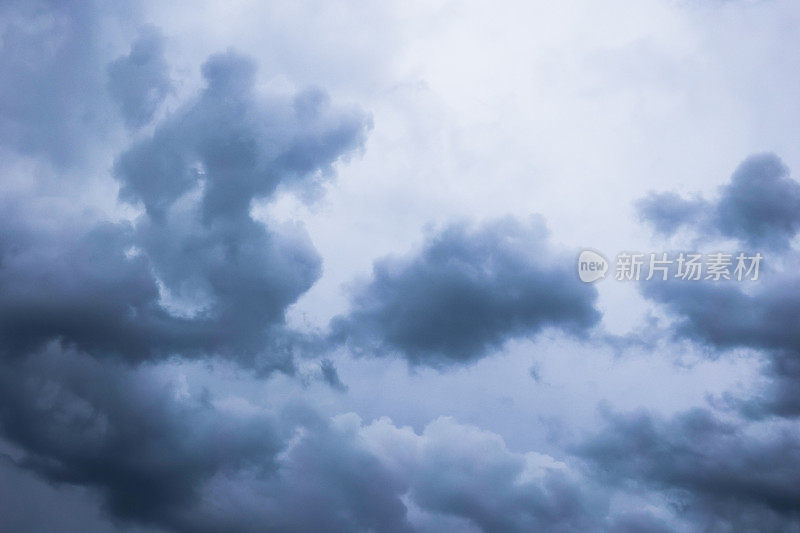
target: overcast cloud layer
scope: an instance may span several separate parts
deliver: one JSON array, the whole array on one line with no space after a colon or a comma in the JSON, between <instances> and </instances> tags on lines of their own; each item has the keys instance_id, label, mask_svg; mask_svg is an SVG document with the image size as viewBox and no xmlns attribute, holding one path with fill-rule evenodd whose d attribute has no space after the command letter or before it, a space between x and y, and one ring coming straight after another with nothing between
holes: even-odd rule
<instances>
[{"instance_id":1,"label":"overcast cloud layer","mask_svg":"<svg viewBox=\"0 0 800 533\"><path fill-rule=\"evenodd\" d=\"M799 138L800 8L788 2L608 2L489 4L473 2L395 3L130 3L7 2L0 6L0 450L0 530L100 532L418 531L684 532L800 531L800 254ZM611 260L618 251L763 253L759 281L616 281L580 282L575 263L581 249L598 250Z\"/></svg>"}]
</instances>

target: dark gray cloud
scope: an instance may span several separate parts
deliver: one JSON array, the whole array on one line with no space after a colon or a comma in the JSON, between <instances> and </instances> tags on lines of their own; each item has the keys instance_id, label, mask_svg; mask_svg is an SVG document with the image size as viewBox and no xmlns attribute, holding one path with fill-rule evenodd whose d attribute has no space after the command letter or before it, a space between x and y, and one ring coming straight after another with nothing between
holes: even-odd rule
<instances>
[{"instance_id":1,"label":"dark gray cloud","mask_svg":"<svg viewBox=\"0 0 800 533\"><path fill-rule=\"evenodd\" d=\"M747 398L727 397L730 403L739 407L746 415L759 417L771 414L786 416L800 416L800 401L795 392L800 384L800 337L796 325L800 319L800 280L796 276L776 273L753 289L740 284L703 282L681 283L660 282L645 284L642 288L643 296L662 305L676 320L672 333L676 337L689 339L701 345L711 347L713 351L740 348L750 348L761 352L765 360L764 373L769 383L757 394Z\"/></svg>"},{"instance_id":2,"label":"dark gray cloud","mask_svg":"<svg viewBox=\"0 0 800 533\"><path fill-rule=\"evenodd\" d=\"M652 193L637 204L640 216L652 224L657 231L668 235L685 226L692 227L704 237L720 236L734 238L749 246L782 250L787 248L800 227L800 184L789 177L789 171L775 154L761 154L749 157L734 171L729 183L720 188L718 199L712 202L697 198L685 199L673 192Z\"/></svg>"},{"instance_id":3,"label":"dark gray cloud","mask_svg":"<svg viewBox=\"0 0 800 533\"><path fill-rule=\"evenodd\" d=\"M108 67L108 89L122 111L126 124L134 129L149 123L160 105L173 88L169 73L169 68L164 57L163 38L155 27L145 27L127 55L114 60Z\"/></svg>"},{"instance_id":4,"label":"dark gray cloud","mask_svg":"<svg viewBox=\"0 0 800 533\"><path fill-rule=\"evenodd\" d=\"M609 527L609 531L616 533L669 533L673 531L673 528L663 520L646 511L632 512L624 513L614 519Z\"/></svg>"},{"instance_id":5,"label":"dark gray cloud","mask_svg":"<svg viewBox=\"0 0 800 533\"><path fill-rule=\"evenodd\" d=\"M509 450L500 436L441 417L419 432L383 419L365 424L353 414L327 418L308 405L262 408L239 397L184 390L166 377L164 360L218 355L264 372L293 369L293 354L322 342L284 329L284 312L320 277L321 261L302 226L255 223L249 214L254 200L268 199L283 188L307 194L332 177L336 163L361 148L371 121L362 111L332 106L323 90L311 89L292 96L265 96L256 89L257 70L253 61L232 51L211 56L202 67L204 88L166 117L157 113L172 85L160 35L149 28L124 52L101 41L103 11L93 4L10 2L0 7L0 142L4 150L52 163L63 190L72 186L66 167L78 162L122 120L135 129L160 118L115 159L113 175L120 185L120 199L142 212L133 222L34 209L29 197L2 196L0 206L0 444L14 450L1 458L3 495L17 486L48 505L29 505L17 497L14 511L0 513L0 530L108 530L103 520L32 516L63 511L49 499L55 492L78 490L83 496L64 505L91 505L95 496L114 523L185 532L323 531L666 531L671 524L647 511L611 513L610 492L633 485L664 493L702 525L789 531L797 516L797 440L790 434L745 435L745 428L719 421L707 410L668 420L646 415L610 417L609 428L580 449L608 490L550 456ZM529 336L551 327L582 337L599 322L596 288L577 282L573 256L550 249L542 222L507 219L479 225L455 224L430 237L416 254L377 261L372 278L354 289L351 312L332 323L333 337L360 351L399 352L413 363L440 366L473 361L512 338ZM722 348L742 346L770 350L771 395L740 402L740 411L753 414L798 412L794 285L768 285L748 293L699 284L697 296L652 285L647 294L679 317L679 335ZM699 217L721 235L784 249L796 230L796 185L767 157L743 165L715 203L671 197L646 213L667 234ZM330 359L321 360L318 375L334 389L346 389ZM727 306L738 313L726 326L713 318L713 306Z\"/></svg>"},{"instance_id":6,"label":"dark gray cloud","mask_svg":"<svg viewBox=\"0 0 800 533\"><path fill-rule=\"evenodd\" d=\"M359 441L357 433L337 429L307 410L276 417L255 413L243 414L216 407L210 395L189 396L147 368L132 372L129 367L53 348L11 365L5 365L0 374L0 424L7 439L24 451L16 463L54 483L85 486L99 491L107 511L115 519L179 531L316 531L409 530L405 507L399 497L404 486Z\"/></svg>"},{"instance_id":7,"label":"dark gray cloud","mask_svg":"<svg viewBox=\"0 0 800 533\"><path fill-rule=\"evenodd\" d=\"M127 257L125 250L133 244L134 229L129 225L108 223L87 228L61 225L40 225L25 219L25 213L7 203L2 216L5 231L0 238L0 329L2 352L7 356L21 356L53 339L61 339L80 348L109 356L119 354L135 359L147 359L151 344L170 345L182 335L176 328L182 320L171 317L158 303L158 288L144 257Z\"/></svg>"},{"instance_id":8,"label":"dark gray cloud","mask_svg":"<svg viewBox=\"0 0 800 533\"><path fill-rule=\"evenodd\" d=\"M391 471L367 446L356 425L347 417L337 422L319 419L312 413L306 413L306 420L295 441L287 447L275 475L244 484L256 498L243 509L248 515L245 521L227 510L216 516L204 517L201 512L197 522L200 530L214 531L242 529L248 531L373 531L404 532L413 530L407 518L407 509L401 498L407 487L407 481L401 476ZM209 518L216 526L202 527Z\"/></svg>"},{"instance_id":9,"label":"dark gray cloud","mask_svg":"<svg viewBox=\"0 0 800 533\"><path fill-rule=\"evenodd\" d=\"M190 394L162 376L160 359L220 355L262 370L291 370L293 351L311 341L283 329L284 311L320 277L320 259L301 226L265 226L249 217L252 200L271 197L280 187L308 191L333 175L333 163L362 146L370 121L362 112L332 107L324 91L309 90L292 97L263 98L254 93L255 65L247 58L229 51L209 58L202 68L206 85L199 96L164 118L116 159L113 172L121 187L120 198L144 211L134 222L105 221L97 212L80 219L56 210L41 218L20 196L2 199L0 246L0 431L14 451L14 473L32 473L56 487L90 489L114 521L177 531L389 531L432 530L451 519L480 528L526 531L533 527L557 531L581 531L596 518L602 521L605 507L583 492L576 477L548 460L532 465L532 456L509 452L499 437L448 421L435 422L421 435L385 422L365 426L349 415L328 420L307 407L266 414L255 408L240 411L222 406L210 393ZM89 143L91 135L103 136L97 121L114 120L103 100L109 88L131 127L149 122L170 85L158 35L144 34L127 54L110 63L96 54L93 12L52 5L45 22L65 19L68 49L31 63L42 72L29 73L22 65L3 65L8 87L53 83L53 93L26 93L46 111L3 109L3 147L65 165L82 156L73 143ZM503 336L553 325L580 332L597 321L593 289L582 292L565 279L571 273L543 255L543 227L525 227L506 221L472 232L453 227L404 283L428 270L463 274L456 284L486 320L496 308L512 321L510 328L494 321L472 345L500 343ZM14 5L14 17L3 56L33 54L49 37L47 24L32 38L24 30L39 14ZM21 523L46 529L47 523L19 515L0 517L2 529ZM320 374L332 387L344 389L333 363L323 359ZM411 524L408 497L425 516ZM89 518L75 527L84 531L97 525ZM53 77L62 67L77 79ZM491 292L507 284L496 302ZM64 123L48 122L51 112ZM440 299L441 309L455 309Z\"/></svg>"},{"instance_id":10,"label":"dark gray cloud","mask_svg":"<svg viewBox=\"0 0 800 533\"><path fill-rule=\"evenodd\" d=\"M593 487L587 490L580 476L544 455L515 453L507 449L502 439L497 435L444 418L433 421L419 434L408 428L397 428L385 417L365 426L355 414L340 415L327 423L312 416L281 457L276 475L250 482L246 492L264 496L240 507L241 515L234 520L252 524L250 530L287 531L438 531L436 526L456 520L462 526L487 531L522 532L536 530L563 532L584 531L601 528L607 519L607 500ZM210 530L230 530L229 524L201 511L197 523L217 523ZM409 506L425 512L412 518Z\"/></svg>"},{"instance_id":11,"label":"dark gray cloud","mask_svg":"<svg viewBox=\"0 0 800 533\"><path fill-rule=\"evenodd\" d=\"M767 430L722 420L710 410L698 408L664 419L646 412L624 414L606 413L608 427L579 447L579 452L591 462L602 482L636 492L655 490L698 529L717 531L796 531L800 524L800 443L794 431Z\"/></svg>"},{"instance_id":12,"label":"dark gray cloud","mask_svg":"<svg viewBox=\"0 0 800 533\"><path fill-rule=\"evenodd\" d=\"M110 514L122 519L173 526L178 523L177 513L192 506L197 501L202 483L219 472L253 466L266 472L274 468L273 456L282 445L271 421L260 416L238 417L219 411L203 399L181 400L174 389L144 370L134 373L126 367L98 361L80 354L51 347L43 352L15 362L6 362L1 375L0 423L5 437L25 451L18 464L54 482L88 486L100 490Z\"/></svg>"},{"instance_id":13,"label":"dark gray cloud","mask_svg":"<svg viewBox=\"0 0 800 533\"><path fill-rule=\"evenodd\" d=\"M278 188L313 184L315 179L332 175L332 164L345 154L361 146L370 125L369 119L361 111L332 108L325 94L317 90L302 92L293 98L258 99L253 91L256 69L251 59L231 51L209 57L201 69L207 85L197 101L186 106L159 124L153 136L138 143L119 158L115 171L122 184L121 194L124 199L141 203L155 221L161 222L180 197L202 185L202 222L207 225L220 220L235 221L247 215L253 198L267 197Z\"/></svg>"},{"instance_id":14,"label":"dark gray cloud","mask_svg":"<svg viewBox=\"0 0 800 533\"><path fill-rule=\"evenodd\" d=\"M297 186L320 175L331 175L333 162L362 143L369 122L361 112L333 110L322 93L301 93L298 97L262 102L251 93L255 70L250 60L230 52L210 58L203 67L208 85L199 98L160 123L151 137L142 140L120 157L116 167L124 198L144 204L146 212L136 223L70 223L55 225L30 220L10 199L2 216L9 231L0 236L0 317L0 334L5 352L24 353L54 338L97 356L119 355L135 361L169 356L224 355L268 371L274 368L291 370L291 348L280 330L285 309L314 284L321 271L321 261L302 227L291 225L269 228L249 217L251 199L272 194L279 185Z\"/></svg>"},{"instance_id":15,"label":"dark gray cloud","mask_svg":"<svg viewBox=\"0 0 800 533\"><path fill-rule=\"evenodd\" d=\"M352 312L333 321L334 336L347 340L358 351L399 352L413 363L436 366L473 361L512 337L533 335L545 327L556 327L573 334L583 335L599 321L600 313L593 307L598 294L594 287L579 282L574 272L574 258L553 251L547 246L545 225L537 218L524 223L509 218L474 226L462 223L452 225L429 237L418 253L405 257L388 257L375 263L371 280L356 287L352 297Z\"/></svg>"},{"instance_id":16,"label":"dark gray cloud","mask_svg":"<svg viewBox=\"0 0 800 533\"><path fill-rule=\"evenodd\" d=\"M270 415L255 410L223 408L209 393L192 394L160 376L157 368L144 366L134 371L128 365L104 361L52 345L41 352L3 366L0 373L0 424L5 438L19 450L15 468L32 471L58 486L84 486L98 491L107 512L117 520L179 531L412 531L439 517L458 518L487 531L582 531L606 519L607 503L595 490L585 490L580 476L544 455L511 453L499 436L446 418L431 422L420 435L382 419L366 426L354 414L325 419L301 405ZM428 516L412 524L407 507L409 499Z\"/></svg>"},{"instance_id":17,"label":"dark gray cloud","mask_svg":"<svg viewBox=\"0 0 800 533\"><path fill-rule=\"evenodd\" d=\"M332 388L341 392L347 391L348 387L341 380L338 374L338 372L333 362L329 359L323 359L320 363L320 369L323 381L328 384Z\"/></svg>"},{"instance_id":18,"label":"dark gray cloud","mask_svg":"<svg viewBox=\"0 0 800 533\"><path fill-rule=\"evenodd\" d=\"M800 402L794 392L800 384L800 336L796 325L800 319L800 278L793 272L797 254L790 248L790 241L800 227L800 185L788 177L789 171L775 155L765 154L748 158L734 173L729 184L722 187L719 199L714 204L691 204L672 195L652 195L640 204L641 213L658 227L685 225L701 233L735 238L749 246L764 246L772 251L765 255L758 284L701 282L681 283L656 281L643 284L641 290L644 297L662 305L675 320L671 334L711 348L713 352L738 348L749 348L760 352L765 360L764 373L768 384L749 397L737 398L730 394L726 396L727 402L748 416L761 417L769 415L800 416ZM687 216L687 212L696 208L697 217ZM658 198L667 198L667 203L661 203Z\"/></svg>"},{"instance_id":19,"label":"dark gray cloud","mask_svg":"<svg viewBox=\"0 0 800 533\"><path fill-rule=\"evenodd\" d=\"M763 359L763 381L744 392L730 392L711 400L721 411L699 408L665 418L642 411L628 414L606 413L607 429L588 439L578 450L590 461L601 480L615 487L635 492L654 491L698 528L714 531L800 531L800 445L793 419L800 414L797 392L800 381L800 339L795 328L800 315L800 280L793 271L795 253L789 245L800 227L800 186L788 177L788 171L774 154L755 155L741 164L714 202L682 199L673 194L652 195L639 204L641 214L660 231L669 234L683 226L695 232L700 239L733 238L747 246L770 250L758 283L653 281L641 284L642 295L662 306L673 320L669 332L677 339L690 339L713 357L726 350L748 349L751 356Z\"/></svg>"},{"instance_id":20,"label":"dark gray cloud","mask_svg":"<svg viewBox=\"0 0 800 533\"><path fill-rule=\"evenodd\" d=\"M8 457L0 454L0 494L3 504L0 514L0 528L9 532L44 533L55 531L66 533L112 533L122 531L128 533L161 532L165 531L152 526L136 527L129 524L123 528L105 515L100 508L96 495L84 487L61 485L57 486L47 481L31 476L30 472L18 466Z\"/></svg>"},{"instance_id":21,"label":"dark gray cloud","mask_svg":"<svg viewBox=\"0 0 800 533\"><path fill-rule=\"evenodd\" d=\"M761 349L800 351L800 333L792 327L800 317L800 279L780 275L780 279L774 278L747 292L741 284L704 282L688 283L654 282L643 285L642 292L648 298L663 304L679 319L673 333L721 348L746 347Z\"/></svg>"},{"instance_id":22,"label":"dark gray cloud","mask_svg":"<svg viewBox=\"0 0 800 533\"><path fill-rule=\"evenodd\" d=\"M730 184L723 187L717 206L718 227L723 235L739 239L751 246L765 246L782 249L788 247L790 241L800 228L800 184L789 177L789 171L776 155L764 154L750 157L741 164L732 175Z\"/></svg>"}]
</instances>

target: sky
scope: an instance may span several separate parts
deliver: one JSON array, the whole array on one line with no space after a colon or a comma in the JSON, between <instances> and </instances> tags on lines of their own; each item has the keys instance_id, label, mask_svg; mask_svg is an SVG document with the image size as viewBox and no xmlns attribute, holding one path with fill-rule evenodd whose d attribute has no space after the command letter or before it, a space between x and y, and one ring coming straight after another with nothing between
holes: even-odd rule
<instances>
[{"instance_id":1,"label":"sky","mask_svg":"<svg viewBox=\"0 0 800 533\"><path fill-rule=\"evenodd\" d=\"M0 11L0 530L40 532L347 532L800 532L800 182L800 30L800 6L790 0L567 0L562 2L392 1L79 2L9 0ZM709 257L716 253L762 258L757 279L716 279L646 278L649 253ZM584 249L599 253L609 269L603 280L581 282L577 258ZM621 256L644 253L642 279L617 279Z\"/></svg>"}]
</instances>

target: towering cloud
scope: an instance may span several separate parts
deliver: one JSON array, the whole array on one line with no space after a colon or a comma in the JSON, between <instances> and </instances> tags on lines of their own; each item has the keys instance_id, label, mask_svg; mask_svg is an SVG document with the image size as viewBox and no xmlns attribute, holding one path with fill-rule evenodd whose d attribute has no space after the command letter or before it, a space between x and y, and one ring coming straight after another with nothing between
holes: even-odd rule
<instances>
[{"instance_id":1,"label":"towering cloud","mask_svg":"<svg viewBox=\"0 0 800 533\"><path fill-rule=\"evenodd\" d=\"M220 354L265 367L289 368L290 360L272 328L282 325L284 310L320 276L320 259L300 226L268 228L249 217L251 199L270 195L280 186L297 186L331 174L331 164L363 141L368 121L361 112L331 109L323 93L300 93L298 97L261 102L252 92L255 70L251 60L231 52L210 58L202 68L208 85L196 101L188 104L158 126L151 137L141 140L119 158L116 168L124 199L142 204L146 213L135 223L72 224L43 228L15 208L4 212L5 226L16 230L0 236L0 252L5 267L0 274L0 331L4 351L26 351L54 338L97 356L120 355L134 361L174 355Z\"/></svg>"},{"instance_id":2,"label":"towering cloud","mask_svg":"<svg viewBox=\"0 0 800 533\"><path fill-rule=\"evenodd\" d=\"M544 328L553 327L578 335L584 334L599 321L600 313L593 307L597 294L593 286L580 284L574 272L574 258L552 251L546 241L546 230L542 221L536 217L524 223L508 218L476 226L463 223L452 225L429 237L417 253L406 257L389 257L374 263L372 279L354 289L352 312L333 321L334 335L347 340L354 349L379 353L399 352L412 363L439 366L473 361L500 347L509 338L533 335Z\"/></svg>"}]
</instances>

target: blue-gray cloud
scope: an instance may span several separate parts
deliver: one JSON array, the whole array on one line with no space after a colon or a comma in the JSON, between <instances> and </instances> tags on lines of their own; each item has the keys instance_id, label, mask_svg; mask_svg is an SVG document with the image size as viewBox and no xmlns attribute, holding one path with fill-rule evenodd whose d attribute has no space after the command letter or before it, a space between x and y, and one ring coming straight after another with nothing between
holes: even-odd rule
<instances>
[{"instance_id":1,"label":"blue-gray cloud","mask_svg":"<svg viewBox=\"0 0 800 533\"><path fill-rule=\"evenodd\" d=\"M689 523L711 530L745 531L749 530L794 531L800 521L800 467L800 441L791 425L800 413L797 391L800 383L800 338L795 331L800 314L800 279L790 269L782 270L779 264L794 265L796 253L790 244L800 226L800 186L788 177L788 171L776 156L768 154L750 157L737 169L716 200L683 199L671 193L653 194L639 203L640 213L662 233L671 234L683 226L702 239L733 238L745 245L769 248L770 265L763 265L759 283L653 281L641 284L642 295L663 308L673 321L670 331L675 338L691 340L713 356L722 351L746 347L764 360L764 382L742 393L728 393L712 401L720 410L699 407L665 418L645 411L622 413L605 412L606 429L586 439L576 450L588 460L601 483L639 493L655 492L669 505L678 508Z\"/></svg>"},{"instance_id":2,"label":"blue-gray cloud","mask_svg":"<svg viewBox=\"0 0 800 533\"><path fill-rule=\"evenodd\" d=\"M746 414L759 417L771 414L786 416L800 416L800 401L795 392L800 381L800 337L796 327L800 314L800 279L794 276L779 275L748 291L738 285L706 282L686 283L659 282L646 284L641 291L645 297L664 306L668 313L676 319L673 335L680 338L687 338L699 344L711 347L713 351L741 348L751 348L762 352L766 360L764 372L769 384L757 394L743 399L728 398Z\"/></svg>"},{"instance_id":3,"label":"blue-gray cloud","mask_svg":"<svg viewBox=\"0 0 800 533\"><path fill-rule=\"evenodd\" d=\"M800 184L789 177L789 171L775 154L760 154L748 158L734 171L729 183L720 188L719 197L714 201L708 201L701 198L684 198L673 192L652 193L637 204L640 216L652 224L658 232L669 235L684 227L691 227L704 237L722 236L736 239L749 246L785 250L800 228Z\"/></svg>"},{"instance_id":4,"label":"blue-gray cloud","mask_svg":"<svg viewBox=\"0 0 800 533\"><path fill-rule=\"evenodd\" d=\"M98 491L109 514L119 520L184 532L335 531L408 531L437 529L426 524L454 519L486 531L581 531L607 520L607 499L593 487L587 488L578 474L544 456L511 452L497 435L444 418L432 422L419 434L382 419L366 426L353 414L326 420L301 404L274 415L224 410L210 394L190 395L145 367L134 372L129 366L53 347L0 368L0 422L5 438L21 450L16 466L36 472L52 483L87 486ZM408 499L427 513L427 518L413 524L407 508Z\"/></svg>"},{"instance_id":5,"label":"blue-gray cloud","mask_svg":"<svg viewBox=\"0 0 800 533\"><path fill-rule=\"evenodd\" d=\"M689 226L705 219L712 210L712 206L704 200L699 198L686 199L674 192L655 193L651 192L648 196L638 202L637 207L640 216L651 224L658 233L669 236L685 226Z\"/></svg>"},{"instance_id":6,"label":"blue-gray cloud","mask_svg":"<svg viewBox=\"0 0 800 533\"><path fill-rule=\"evenodd\" d=\"M693 524L714 530L749 531L792 531L800 519L800 443L792 432L769 432L762 434L746 425L722 421L713 411L697 408L665 419L644 411L624 414L606 412L606 428L578 447L578 452L589 460L601 481L613 487L624 486L638 493L654 490L660 492L670 505L675 506Z\"/></svg>"},{"instance_id":7,"label":"blue-gray cloud","mask_svg":"<svg viewBox=\"0 0 800 533\"><path fill-rule=\"evenodd\" d=\"M258 74L254 60L232 51L211 56L201 67L204 84L198 95L165 116L159 112L172 84L159 31L147 28L123 53L101 41L101 12L94 3L6 2L0 8L0 142L2 149L47 164L68 189L72 168L124 121L133 130L149 124L115 159L112 172L120 187L120 199L142 213L133 221L106 220L95 212L83 217L34 210L29 198L9 194L0 200L0 430L14 452L15 470L34 473L50 483L86 487L97 493L113 520L173 531L431 531L477 529L488 531L665 531L671 524L646 511L612 513L609 492L632 485L674 496L697 525L784 530L797 523L797 441L790 435L748 436L742 427L718 420L711 411L696 411L668 420L649 415L609 416L609 427L579 449L608 489L549 456L510 450L498 435L442 417L415 431L383 419L364 424L353 415L322 417L311 403L267 413L255 406L230 407L209 392L189 393L166 380L159 365L168 358L220 356L257 370L293 372L293 353L309 339L284 328L284 313L320 277L322 262L302 226L256 223L249 214L254 200L273 198L278 190L313 191L333 174L337 162L362 148L371 122L365 112L335 106L321 89L268 98L254 89ZM511 339L553 328L582 337L600 321L595 287L577 282L573 256L550 248L542 222L507 219L478 225L454 224L428 238L418 253L377 261L371 278L353 289L351 311L333 322L331 339L366 353L399 352L412 363L439 366L473 362ZM677 334L718 348L749 347L768 351L771 387L759 397L730 400L753 418L800 414L798 353L796 284L790 280L745 292L730 286L693 285L694 295L653 284L644 293L678 318ZM785 251L799 226L797 186L774 156L761 156L744 163L714 201L655 195L642 204L643 213L664 234L685 227ZM318 373L332 388L347 391L331 360L321 360ZM3 513L0 530L19 523Z\"/></svg>"},{"instance_id":8,"label":"blue-gray cloud","mask_svg":"<svg viewBox=\"0 0 800 533\"><path fill-rule=\"evenodd\" d=\"M11 0L0 5L0 18L3 22L0 56L0 139L4 147L14 149L25 155L39 157L59 167L80 162L88 147L108 134L114 122L108 96L105 90L105 59L100 44L100 18L116 8L91 2L62 2L58 0L35 2Z\"/></svg>"},{"instance_id":9,"label":"blue-gray cloud","mask_svg":"<svg viewBox=\"0 0 800 533\"><path fill-rule=\"evenodd\" d=\"M282 325L285 308L311 287L321 273L321 261L302 227L290 225L268 228L249 217L252 199L271 195L278 187L316 186L311 176L332 175L331 164L362 144L369 122L364 114L355 110L340 111L330 106L322 93L310 104L307 92L294 98L260 101L251 93L256 68L249 59L231 52L211 57L203 67L208 86L199 97L159 124L152 136L141 140L118 158L116 169L123 199L144 204L145 214L135 223L42 225L9 202L2 218L9 231L0 236L0 313L3 350L23 353L53 339L99 356L119 355L134 361L171 356L224 355L267 369L291 370L291 355L276 330Z\"/></svg>"},{"instance_id":10,"label":"blue-gray cloud","mask_svg":"<svg viewBox=\"0 0 800 533\"><path fill-rule=\"evenodd\" d=\"M644 214L657 225L680 223L691 227L698 232L707 232L710 224L716 235L733 237L751 246L766 246L772 250L765 260L775 263L761 265L761 280L752 287L744 284L700 281L690 283L654 282L643 284L641 290L645 297L663 306L675 320L672 334L712 348L713 351L746 348L761 351L766 361L764 371L768 383L766 387L747 398L727 398L748 416L761 417L771 415L800 416L800 401L793 392L800 383L800 337L796 325L800 319L800 278L790 270L796 254L790 247L790 241L800 227L800 185L788 177L788 169L774 155L758 155L747 159L734 173L729 184L722 187L719 200L707 209L698 209L711 217L665 217L671 222L666 222L656 214L660 208L659 195L652 195L641 204ZM681 209L673 209L676 199L668 194L669 201L661 212L677 213ZM783 258L789 267L783 272L777 267Z\"/></svg>"},{"instance_id":11,"label":"blue-gray cloud","mask_svg":"<svg viewBox=\"0 0 800 533\"><path fill-rule=\"evenodd\" d=\"M84 485L99 489L111 514L116 517L140 522L171 525L174 513L196 501L202 483L220 472L252 465L266 471L273 466L272 460L282 442L270 421L260 416L246 417L225 416L201 398L191 401L177 401L175 390L148 377L147 373L133 374L127 368L95 360L75 352L49 349L20 361L6 363L0 375L0 420L4 436L25 451L18 463L54 482Z\"/></svg>"},{"instance_id":12,"label":"blue-gray cloud","mask_svg":"<svg viewBox=\"0 0 800 533\"><path fill-rule=\"evenodd\" d=\"M359 111L332 108L326 95L318 89L302 92L292 99L280 98L261 100L253 92L256 68L251 59L231 51L209 57L201 69L207 85L197 101L184 107L160 124L152 136L136 144L117 160L116 173L122 183L121 197L132 202L141 202L152 219L161 222L180 197L202 185L201 211L203 224L228 222L248 216L252 199L271 195L280 186L287 188L316 185L319 176L331 176L333 163L362 144L370 125L369 118Z\"/></svg>"},{"instance_id":13,"label":"blue-gray cloud","mask_svg":"<svg viewBox=\"0 0 800 533\"><path fill-rule=\"evenodd\" d=\"M127 125L132 128L140 127L150 122L161 103L173 89L168 66L164 56L164 47L163 38L155 27L145 27L127 55L114 60L108 67L108 85L109 91L121 110Z\"/></svg>"},{"instance_id":14,"label":"blue-gray cloud","mask_svg":"<svg viewBox=\"0 0 800 533\"><path fill-rule=\"evenodd\" d=\"M352 312L333 321L334 336L346 340L358 351L399 352L412 363L437 366L474 361L513 337L530 336L547 327L555 327L576 335L583 335L599 321L600 314L594 306L597 295L595 287L579 283L574 271L574 258L554 251L548 246L544 224L537 218L524 223L508 218L476 226L463 223L455 224L428 238L418 253L405 257L389 257L375 263L371 280L356 287L352 297Z\"/></svg>"},{"instance_id":15,"label":"blue-gray cloud","mask_svg":"<svg viewBox=\"0 0 800 533\"><path fill-rule=\"evenodd\" d=\"M320 369L322 380L335 390L342 392L348 391L348 387L341 380L334 364L330 359L323 359L320 363Z\"/></svg>"},{"instance_id":16,"label":"blue-gray cloud","mask_svg":"<svg viewBox=\"0 0 800 533\"><path fill-rule=\"evenodd\" d=\"M284 312L320 275L321 261L301 226L264 226L249 217L253 199L270 198L279 188L310 190L332 176L335 162L360 148L371 123L362 111L334 107L322 90L303 91L294 97L264 98L255 94L256 65L249 58L230 52L211 56L202 67L205 86L199 95L165 117L116 158L113 172L120 185L120 198L143 212L134 222L108 221L93 213L84 220L53 211L46 220L30 211L23 196L2 198L0 245L0 428L4 441L14 446L16 466L54 483L82 486L96 491L113 519L176 531L413 531L406 498L425 511L420 527L430 530L451 522L518 532L536 528L579 532L605 515L604 499L584 493L576 477L547 463L533 477L528 456L508 451L499 437L449 421L434 422L422 435L387 423L368 425L319 417L312 406L273 414L227 411L209 393L190 395L161 378L155 360L220 355L263 371L278 368L290 373L297 337L283 328ZM64 63L38 58L30 72L18 64L3 64L6 94L25 87L37 88L15 100L23 109L2 108L2 146L64 166L82 158L92 138L103 136L95 120L72 120L72 112L114 121L108 89L131 127L149 122L169 86L159 38L153 33L141 37L128 53L110 63L98 53L92 11L56 5L43 11L69 26L68 48L55 55ZM508 307L511 330L494 321L478 343L499 343L502 336L552 325L582 331L597 321L593 289L583 292L558 277L562 267L527 257L542 246L543 228L502 221L472 234L453 228L439 250L468 269L491 269L460 280L462 288L478 293L474 309L487 313ZM36 51L50 36L43 31L30 38L20 29L37 15L32 10L12 25L4 56ZM345 390L332 362L323 359L319 371L331 386ZM516 286L540 302L532 305L513 295ZM509 284L499 302L492 302L491 290ZM552 298L542 283L552 283L559 293ZM52 94L37 89L45 81L54 85ZM52 77L63 68L77 79ZM432 270L448 268L429 256ZM551 306L551 311L535 311L536 305ZM34 103L47 111L37 115Z\"/></svg>"}]
</instances>

